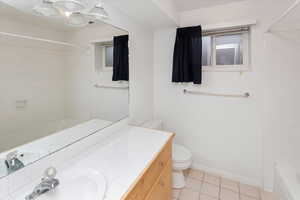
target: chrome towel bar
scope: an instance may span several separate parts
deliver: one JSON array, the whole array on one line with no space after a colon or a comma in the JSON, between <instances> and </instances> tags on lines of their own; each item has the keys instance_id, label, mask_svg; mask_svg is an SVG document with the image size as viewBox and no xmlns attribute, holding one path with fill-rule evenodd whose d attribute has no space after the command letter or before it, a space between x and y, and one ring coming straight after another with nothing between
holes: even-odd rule
<instances>
[{"instance_id":1,"label":"chrome towel bar","mask_svg":"<svg viewBox=\"0 0 300 200\"><path fill-rule=\"evenodd\" d=\"M213 93L207 92L195 91L184 89L183 92L185 94L196 94L200 95L215 96L230 97L244 98L248 98L250 97L250 93L246 92L248 93L240 94L229 94Z\"/></svg>"},{"instance_id":2,"label":"chrome towel bar","mask_svg":"<svg viewBox=\"0 0 300 200\"><path fill-rule=\"evenodd\" d=\"M119 89L129 89L129 86L121 86L107 85L103 85L95 84L94 87L97 88L104 88Z\"/></svg>"}]
</instances>

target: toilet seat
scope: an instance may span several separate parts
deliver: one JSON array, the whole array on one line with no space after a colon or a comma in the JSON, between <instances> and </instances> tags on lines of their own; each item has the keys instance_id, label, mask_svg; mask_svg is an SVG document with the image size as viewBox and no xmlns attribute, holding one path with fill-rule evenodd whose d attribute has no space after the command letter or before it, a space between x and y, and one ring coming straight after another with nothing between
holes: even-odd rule
<instances>
[{"instance_id":1,"label":"toilet seat","mask_svg":"<svg viewBox=\"0 0 300 200\"><path fill-rule=\"evenodd\" d=\"M184 147L180 145L174 144L173 143L172 152L173 150L172 158L173 162L178 163L190 163L191 161L192 156L191 152Z\"/></svg>"}]
</instances>

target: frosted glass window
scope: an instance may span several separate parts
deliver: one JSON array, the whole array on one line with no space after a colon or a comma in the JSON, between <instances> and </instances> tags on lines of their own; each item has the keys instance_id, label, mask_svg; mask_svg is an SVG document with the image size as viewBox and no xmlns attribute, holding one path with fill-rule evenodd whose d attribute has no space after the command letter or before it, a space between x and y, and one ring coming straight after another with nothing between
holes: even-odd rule
<instances>
[{"instance_id":1,"label":"frosted glass window","mask_svg":"<svg viewBox=\"0 0 300 200\"><path fill-rule=\"evenodd\" d=\"M205 66L210 66L211 64L211 46L212 42L211 44L212 38L209 36L205 36L203 37L202 38L202 65Z\"/></svg>"},{"instance_id":2,"label":"frosted glass window","mask_svg":"<svg viewBox=\"0 0 300 200\"><path fill-rule=\"evenodd\" d=\"M113 65L113 46L106 46L105 49L105 66L108 67L112 67Z\"/></svg>"},{"instance_id":3,"label":"frosted glass window","mask_svg":"<svg viewBox=\"0 0 300 200\"><path fill-rule=\"evenodd\" d=\"M241 34L238 34L234 35L217 36L215 40L216 58L216 65L243 65L243 35Z\"/></svg>"}]
</instances>

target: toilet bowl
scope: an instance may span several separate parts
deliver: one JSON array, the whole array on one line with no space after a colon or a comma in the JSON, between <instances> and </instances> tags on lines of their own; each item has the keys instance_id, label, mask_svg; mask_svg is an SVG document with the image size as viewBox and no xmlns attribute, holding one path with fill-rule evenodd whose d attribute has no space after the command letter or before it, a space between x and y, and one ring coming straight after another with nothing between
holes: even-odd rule
<instances>
[{"instance_id":1,"label":"toilet bowl","mask_svg":"<svg viewBox=\"0 0 300 200\"><path fill-rule=\"evenodd\" d=\"M173 144L172 149L172 153L173 179L173 188L179 189L185 187L185 180L184 176L183 171L189 169L192 163L192 155L190 151L186 148L182 146L177 144ZM154 121L150 121L143 124L143 127L148 128L159 130L162 130L162 122L158 120L152 120Z\"/></svg>"},{"instance_id":2,"label":"toilet bowl","mask_svg":"<svg viewBox=\"0 0 300 200\"><path fill-rule=\"evenodd\" d=\"M185 180L183 172L184 170L189 169L192 163L192 155L190 151L184 147L180 145L176 144L173 144L172 156L173 166L173 188L179 189L185 187Z\"/></svg>"}]
</instances>

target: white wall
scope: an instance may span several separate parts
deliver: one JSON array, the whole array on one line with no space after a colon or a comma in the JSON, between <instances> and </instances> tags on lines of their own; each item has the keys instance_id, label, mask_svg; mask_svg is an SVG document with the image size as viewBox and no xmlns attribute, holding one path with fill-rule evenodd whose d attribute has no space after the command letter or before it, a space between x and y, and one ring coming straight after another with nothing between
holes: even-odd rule
<instances>
[{"instance_id":1,"label":"white wall","mask_svg":"<svg viewBox=\"0 0 300 200\"><path fill-rule=\"evenodd\" d=\"M1 124L0 129L1 135L0 148L0 152L45 136L49 134L49 129L45 129L45 125L56 120L64 119L64 93L65 85L64 78L65 62L63 52L52 45L44 45L42 43L4 36L0 35L0 91L1 95L0 100L0 118ZM46 38L63 40L64 36L62 33L45 27L31 24L26 24L10 19L1 18L0 23L1 31L15 33L21 33L27 35L33 35ZM16 101L20 100L27 100L26 108L16 108Z\"/></svg>"},{"instance_id":2,"label":"white wall","mask_svg":"<svg viewBox=\"0 0 300 200\"><path fill-rule=\"evenodd\" d=\"M270 157L270 155L264 155L266 145L263 141L272 139L272 134L267 136L265 129L269 116L265 108L267 104L272 102L270 97L266 100L266 90L268 90L266 79L275 77L274 72L280 76L280 71L273 71L273 66L269 65L265 56L268 51L272 56L273 50L273 43L267 43L268 47L265 51L265 38L269 37L264 34L266 26L288 6L288 1L282 2L275 2L268 0L262 1L246 1L190 11L182 13L180 19L182 27L196 25L207 25L253 19L258 20L258 24L252 28L251 33L251 71L242 73L236 72L203 72L203 84L199 87L189 85L171 84L172 60L175 36L175 29L161 30L155 32L154 41L154 97L155 117L164 120L165 129L176 132L176 142L186 145L194 154L194 167L202 168L228 176L249 184L271 186L267 178L272 172L272 160L268 161L268 167L263 160L265 156ZM184 95L181 90L187 87L204 91L236 93L245 92L250 92L251 99L240 99L205 96ZM271 108L275 109L278 103L273 103ZM291 68L295 61L287 63ZM280 44L290 48L285 43ZM283 58L278 56L279 61Z\"/></svg>"},{"instance_id":3,"label":"white wall","mask_svg":"<svg viewBox=\"0 0 300 200\"><path fill-rule=\"evenodd\" d=\"M298 92L300 88L299 85L299 75L300 71L299 66L299 60L300 46L298 42L292 37L294 34L299 35L299 31L296 32L291 32L267 34L266 37L266 50L267 64L271 70L265 72L266 85L265 96L266 94L265 105L266 116L265 125L265 135L264 139L265 149L264 156L265 154L265 181L268 186L272 183L273 173L270 173L275 161L276 162L285 164L287 163L291 164L299 170L300 166L299 151L300 153L300 125L299 121L300 117L300 108L299 104L300 96Z\"/></svg>"}]
</instances>

